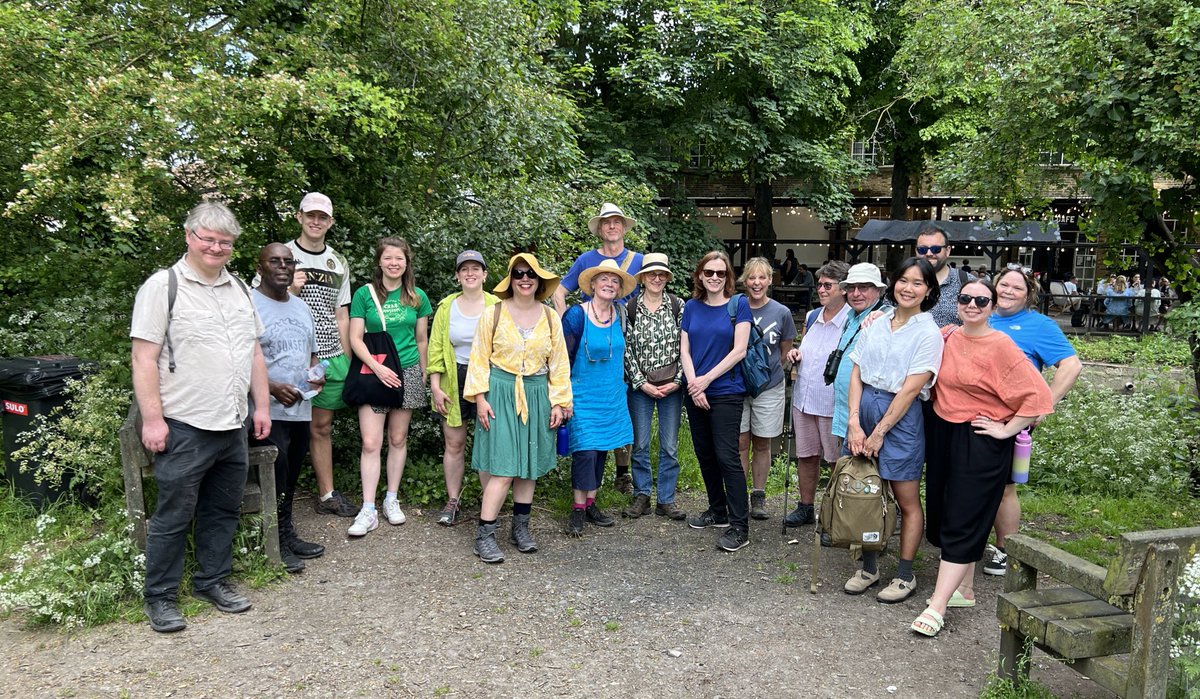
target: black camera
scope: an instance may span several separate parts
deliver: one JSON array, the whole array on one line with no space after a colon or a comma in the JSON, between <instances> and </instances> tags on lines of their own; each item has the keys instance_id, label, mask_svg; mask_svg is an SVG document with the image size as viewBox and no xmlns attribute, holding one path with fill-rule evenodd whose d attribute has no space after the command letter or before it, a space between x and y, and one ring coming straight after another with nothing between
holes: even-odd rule
<instances>
[{"instance_id":1,"label":"black camera","mask_svg":"<svg viewBox=\"0 0 1200 699\"><path fill-rule=\"evenodd\" d=\"M824 368L823 377L826 385L832 385L836 378L844 351L843 349L835 349L828 357Z\"/></svg>"}]
</instances>

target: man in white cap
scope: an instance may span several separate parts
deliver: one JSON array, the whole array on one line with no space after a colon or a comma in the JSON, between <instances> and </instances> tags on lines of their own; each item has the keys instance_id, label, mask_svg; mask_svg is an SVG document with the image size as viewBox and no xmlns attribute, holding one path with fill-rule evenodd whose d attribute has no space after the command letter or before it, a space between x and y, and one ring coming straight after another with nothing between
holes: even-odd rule
<instances>
[{"instance_id":1,"label":"man in white cap","mask_svg":"<svg viewBox=\"0 0 1200 699\"><path fill-rule=\"evenodd\" d=\"M318 497L313 503L317 513L353 518L360 508L334 488L331 435L333 418L336 411L346 406L341 397L343 385L349 366L349 307L351 300L351 274L346 259L326 244L326 236L334 222L332 202L328 196L318 192L309 192L301 200L296 219L300 226L300 236L286 244L297 261L293 284L289 290L308 304L315 324L319 359L329 360L324 388L313 400L310 428L310 454L318 486Z\"/></svg>"},{"instance_id":2,"label":"man in white cap","mask_svg":"<svg viewBox=\"0 0 1200 699\"><path fill-rule=\"evenodd\" d=\"M589 220L589 230L601 240L600 248L582 253L575 261L552 296L554 305L560 316L567 311L566 294L579 290L579 276L583 271L596 267L605 259L612 260L622 270L636 277L642 266L642 254L625 249L625 236L636 223L635 219L629 217L615 204L606 202L602 204L600 212ZM615 482L617 490L627 495L632 493L632 480L629 472L630 464L630 450L628 446L614 451L617 472ZM579 291L584 302L591 299L585 292ZM622 305L628 297L617 300Z\"/></svg>"}]
</instances>

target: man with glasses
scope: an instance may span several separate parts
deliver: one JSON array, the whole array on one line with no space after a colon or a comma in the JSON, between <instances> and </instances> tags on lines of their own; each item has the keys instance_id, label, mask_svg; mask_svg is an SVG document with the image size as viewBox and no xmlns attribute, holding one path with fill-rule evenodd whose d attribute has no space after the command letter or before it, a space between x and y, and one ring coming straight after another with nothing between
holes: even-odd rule
<instances>
[{"instance_id":1,"label":"man with glasses","mask_svg":"<svg viewBox=\"0 0 1200 699\"><path fill-rule=\"evenodd\" d=\"M271 431L266 440L258 444L278 447L274 471L277 499L278 529L281 557L288 573L298 573L305 568L304 560L319 557L325 552L323 546L300 539L295 530L292 514L294 492L308 449L313 400L324 383L324 377L314 380L309 378L310 368L318 363L316 340L312 315L306 303L289 292L296 270L297 262L288 246L271 242L260 251L257 270L260 284L251 294L265 329L259 340L266 362L270 400Z\"/></svg>"},{"instance_id":2,"label":"man with glasses","mask_svg":"<svg viewBox=\"0 0 1200 699\"><path fill-rule=\"evenodd\" d=\"M952 248L949 242L947 233L942 228L934 226L919 234L916 241L916 256L925 258L934 269L940 286L940 294L938 302L930 311L939 328L952 324L961 325L958 317L956 300L960 289L969 281L976 278L963 269L959 270L953 269L948 263Z\"/></svg>"},{"instance_id":3,"label":"man with glasses","mask_svg":"<svg viewBox=\"0 0 1200 699\"><path fill-rule=\"evenodd\" d=\"M310 454L318 488L318 495L313 508L319 514L354 517L360 507L334 488L331 432L335 412L347 406L342 399L342 389L349 366L349 306L351 302L351 274L346 259L326 243L326 237L334 222L331 199L322 193L310 192L301 200L296 219L300 226L300 236L286 244L298 262L290 291L309 305L315 325L319 359L328 361L325 386L312 402L312 419L310 425Z\"/></svg>"},{"instance_id":4,"label":"man with glasses","mask_svg":"<svg viewBox=\"0 0 1200 699\"><path fill-rule=\"evenodd\" d=\"M589 220L589 231L601 239L601 246L597 249L587 251L579 255L552 296L553 304L561 317L567 310L566 295L579 289L582 302L587 302L591 297L578 288L580 274L599 265L604 260L611 260L623 271L635 277L641 269L642 261L641 254L625 248L625 236L637 221L625 215L618 205L604 202L598 214ZM614 450L614 460L616 464L616 476L614 484L618 491L627 495L632 494L633 483L630 474L630 446ZM617 300L622 306L632 293Z\"/></svg>"},{"instance_id":5,"label":"man with glasses","mask_svg":"<svg viewBox=\"0 0 1200 699\"><path fill-rule=\"evenodd\" d=\"M245 284L224 269L241 228L229 208L215 202L202 202L191 211L185 223L186 254L169 269L154 273L137 292L131 324L133 386L142 418L141 439L146 449L156 454L155 477L158 489L157 506L148 526L145 556L144 609L155 632L181 632L187 625L176 604L189 530L194 516L196 571L192 578L193 595L228 613L246 612L252 604L227 582L232 570L232 543L239 521L248 468L247 420L253 398L251 437L265 440L271 429L266 365L258 340L264 329Z\"/></svg>"}]
</instances>

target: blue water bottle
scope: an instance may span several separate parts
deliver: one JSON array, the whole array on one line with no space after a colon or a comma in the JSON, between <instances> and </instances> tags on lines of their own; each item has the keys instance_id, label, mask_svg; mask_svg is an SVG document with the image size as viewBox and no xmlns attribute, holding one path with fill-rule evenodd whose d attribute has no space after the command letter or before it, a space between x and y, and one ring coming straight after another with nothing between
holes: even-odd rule
<instances>
[{"instance_id":1,"label":"blue water bottle","mask_svg":"<svg viewBox=\"0 0 1200 699\"><path fill-rule=\"evenodd\" d=\"M570 455L570 449L569 430L565 421L557 430L557 455L564 457Z\"/></svg>"}]
</instances>

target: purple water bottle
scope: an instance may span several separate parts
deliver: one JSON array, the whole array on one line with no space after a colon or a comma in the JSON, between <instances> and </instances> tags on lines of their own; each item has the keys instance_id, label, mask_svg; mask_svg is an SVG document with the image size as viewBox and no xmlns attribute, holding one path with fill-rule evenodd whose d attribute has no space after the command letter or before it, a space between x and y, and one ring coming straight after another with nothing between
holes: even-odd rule
<instances>
[{"instance_id":1,"label":"purple water bottle","mask_svg":"<svg viewBox=\"0 0 1200 699\"><path fill-rule=\"evenodd\" d=\"M569 431L565 421L557 430L557 455L564 457L570 455Z\"/></svg>"},{"instance_id":2,"label":"purple water bottle","mask_svg":"<svg viewBox=\"0 0 1200 699\"><path fill-rule=\"evenodd\" d=\"M1014 483L1023 484L1028 481L1029 474L1032 440L1028 427L1016 436L1013 455L1011 479Z\"/></svg>"}]
</instances>

